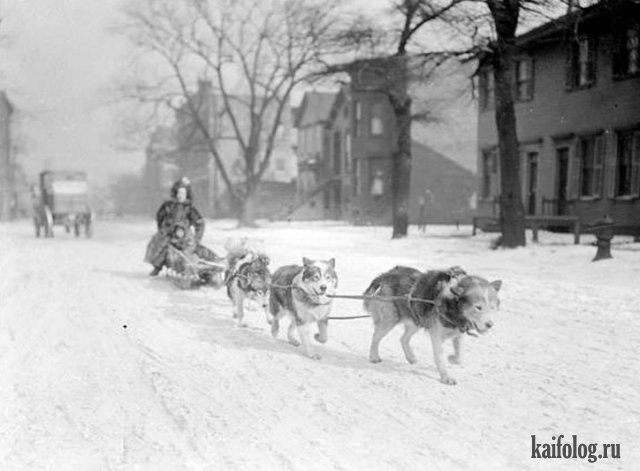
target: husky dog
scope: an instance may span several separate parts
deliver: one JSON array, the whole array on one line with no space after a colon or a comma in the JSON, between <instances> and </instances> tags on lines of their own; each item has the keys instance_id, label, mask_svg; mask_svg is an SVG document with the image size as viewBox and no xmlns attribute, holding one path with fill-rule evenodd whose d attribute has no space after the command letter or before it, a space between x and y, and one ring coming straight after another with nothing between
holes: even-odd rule
<instances>
[{"instance_id":1,"label":"husky dog","mask_svg":"<svg viewBox=\"0 0 640 471\"><path fill-rule=\"evenodd\" d=\"M443 342L447 339L452 338L455 353L448 358L453 363L461 363L461 343L464 332L474 336L478 333L485 333L493 326L492 315L499 307L498 292L501 286L501 280L490 282L480 277L467 275L459 266L443 271L428 271L423 273L413 268L397 266L375 278L365 292L364 308L373 316L374 330L370 351L370 361L376 363L381 361L378 351L380 341L386 335L399 323L404 323L405 331L401 338L401 344L407 361L412 364L417 361L409 343L412 336L422 328L429 330L435 360L442 382L446 384L456 384L455 380L448 375L443 358ZM377 297L407 297L407 299L395 300L374 299ZM420 301L421 300L432 300L433 304Z\"/></svg>"},{"instance_id":2,"label":"husky dog","mask_svg":"<svg viewBox=\"0 0 640 471\"><path fill-rule=\"evenodd\" d=\"M278 337L280 319L288 314L293 318L288 329L288 342L296 346L302 345L304 355L313 359L320 359L320 355L311 352L309 335L312 323L318 323L318 332L313 336L319 343L325 343L328 338L327 333L328 319L331 309L332 301L329 296L334 294L337 286L338 280L335 270L335 259L320 261L303 258L303 266L291 265L279 268L273 275L273 284L269 306L270 312L273 317L271 321L271 333L274 338ZM299 341L293 335L294 328L297 328Z\"/></svg>"},{"instance_id":3,"label":"husky dog","mask_svg":"<svg viewBox=\"0 0 640 471\"><path fill-rule=\"evenodd\" d=\"M269 268L269 259L265 254L250 252L243 253L233 252L228 257L228 268L225 274L225 281L227 288L227 293L233 304L233 317L237 319L237 326L242 327L247 326L244 322L244 300L248 299L260 305L264 310L267 321L271 320L268 313L268 301L271 279Z\"/></svg>"}]
</instances>

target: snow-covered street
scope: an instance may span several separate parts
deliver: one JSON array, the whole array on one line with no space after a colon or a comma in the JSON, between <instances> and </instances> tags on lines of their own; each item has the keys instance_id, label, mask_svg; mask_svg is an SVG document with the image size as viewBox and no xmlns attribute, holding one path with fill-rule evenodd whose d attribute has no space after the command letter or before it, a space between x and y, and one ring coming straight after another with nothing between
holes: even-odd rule
<instances>
[{"instance_id":1,"label":"snow-covered street","mask_svg":"<svg viewBox=\"0 0 640 471\"><path fill-rule=\"evenodd\" d=\"M640 244L623 237L614 238L613 259L593 263L593 236L584 235L581 245L573 246L571 235L542 232L539 243L515 250L488 250L493 233L470 237L470 228L428 226L425 236L414 231L406 240L389 241L390 229L326 224L272 224L256 230L235 230L232 223L208 223L203 243L222 253L226 238L244 235L263 240L273 268L311 258L336 258L340 294L361 294L374 276L400 263L422 269L459 265L474 274L502 280L501 309L490 334L465 340L465 364L448 368L459 384L450 387L439 382L427 334L416 335L412 342L419 364L407 365L399 343L401 328L395 330L381 343L382 364L367 361L372 328L370 319L329 322L329 343L315 347L322 355L320 362L305 358L281 336L272 340L262 312L247 312L248 328L236 328L224 289L178 290L167 277L150 278L142 259L154 222L98 221L93 239L76 238L57 227L56 239L35 239L30 221L0 225L0 470L491 470L640 469ZM561 433L568 444L575 434L579 443L620 444L620 459L532 459L532 436L545 444ZM362 315L361 301L335 300L334 316Z\"/></svg>"}]
</instances>

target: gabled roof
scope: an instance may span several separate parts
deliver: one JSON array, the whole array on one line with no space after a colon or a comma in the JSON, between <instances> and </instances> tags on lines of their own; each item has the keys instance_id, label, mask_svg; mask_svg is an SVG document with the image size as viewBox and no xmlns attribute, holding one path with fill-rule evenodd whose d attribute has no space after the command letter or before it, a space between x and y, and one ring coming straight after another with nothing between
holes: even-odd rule
<instances>
[{"instance_id":1,"label":"gabled roof","mask_svg":"<svg viewBox=\"0 0 640 471\"><path fill-rule=\"evenodd\" d=\"M294 127L299 128L328 121L330 116L331 109L337 94L336 92L322 92L313 91L306 92L298 109L298 113L294 123Z\"/></svg>"},{"instance_id":2,"label":"gabled roof","mask_svg":"<svg viewBox=\"0 0 640 471\"><path fill-rule=\"evenodd\" d=\"M579 8L569 13L535 28L517 37L517 45L524 48L534 46L539 44L555 42L565 39L569 33L584 32L592 29L603 32L611 28L615 19L625 18L630 20L640 14L640 3L635 0L619 0L609 1L604 0L585 8Z\"/></svg>"},{"instance_id":3,"label":"gabled roof","mask_svg":"<svg viewBox=\"0 0 640 471\"><path fill-rule=\"evenodd\" d=\"M436 179L444 177L459 176L472 179L475 178L475 173L461 165L453 159L437 151L431 147L413 139L411 142L412 162L421 161L428 162L429 166L429 171L435 175Z\"/></svg>"}]
</instances>

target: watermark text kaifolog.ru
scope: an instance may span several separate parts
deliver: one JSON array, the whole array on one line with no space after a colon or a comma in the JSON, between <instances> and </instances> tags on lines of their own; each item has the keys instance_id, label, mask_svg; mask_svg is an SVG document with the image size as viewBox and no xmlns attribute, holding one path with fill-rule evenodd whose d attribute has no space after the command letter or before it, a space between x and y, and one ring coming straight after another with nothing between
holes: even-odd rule
<instances>
[{"instance_id":1,"label":"watermark text kaifolog.ru","mask_svg":"<svg viewBox=\"0 0 640 471\"><path fill-rule=\"evenodd\" d=\"M600 459L620 459L620 444L608 443L599 444L597 443L579 443L577 435L573 435L570 437L560 434L561 435L551 437L551 442L546 442L538 441L536 435L531 435L531 459L586 459L588 462L593 463Z\"/></svg>"}]
</instances>

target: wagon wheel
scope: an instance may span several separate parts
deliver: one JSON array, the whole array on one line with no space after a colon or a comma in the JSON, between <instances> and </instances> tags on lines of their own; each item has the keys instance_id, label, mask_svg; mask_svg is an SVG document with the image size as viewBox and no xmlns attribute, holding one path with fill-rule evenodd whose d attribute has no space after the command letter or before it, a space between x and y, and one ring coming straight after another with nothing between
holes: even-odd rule
<instances>
[{"instance_id":1,"label":"wagon wheel","mask_svg":"<svg viewBox=\"0 0 640 471\"><path fill-rule=\"evenodd\" d=\"M50 208L46 205L44 207L44 214L45 218L44 225L45 233L45 237L54 237L53 228L53 215Z\"/></svg>"}]
</instances>

